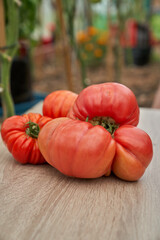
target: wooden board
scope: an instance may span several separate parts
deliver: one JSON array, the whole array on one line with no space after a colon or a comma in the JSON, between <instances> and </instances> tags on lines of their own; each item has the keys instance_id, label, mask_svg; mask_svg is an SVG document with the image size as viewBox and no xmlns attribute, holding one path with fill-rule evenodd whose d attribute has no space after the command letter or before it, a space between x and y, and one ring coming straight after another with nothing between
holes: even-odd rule
<instances>
[{"instance_id":1,"label":"wooden board","mask_svg":"<svg viewBox=\"0 0 160 240\"><path fill-rule=\"evenodd\" d=\"M149 133L152 139L154 148L154 155L153 160L141 180L132 183L123 181L113 176L90 180L86 180L70 178L64 176L52 167L47 164L39 166L26 165L24 166L16 162L0 140L0 239L3 240L65 240L97 240L101 239L114 240L156 240L160 239L160 156L160 132L159 128L160 110L146 109L141 109L141 116L139 126ZM42 103L35 107L30 111L40 112Z\"/></svg>"}]
</instances>

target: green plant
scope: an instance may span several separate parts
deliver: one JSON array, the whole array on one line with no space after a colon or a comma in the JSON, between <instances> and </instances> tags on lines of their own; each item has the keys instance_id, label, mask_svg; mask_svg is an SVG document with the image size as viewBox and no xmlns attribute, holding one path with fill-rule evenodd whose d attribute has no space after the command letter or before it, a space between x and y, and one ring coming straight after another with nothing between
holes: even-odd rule
<instances>
[{"instance_id":1,"label":"green plant","mask_svg":"<svg viewBox=\"0 0 160 240\"><path fill-rule=\"evenodd\" d=\"M17 1L13 1L7 0L8 1L4 1L4 7L6 19L6 26L5 24L6 33L5 31L6 37L6 45L5 49L1 53L1 81L2 93L1 93L3 112L3 117L6 118L11 116L15 114L13 100L10 91L10 71L12 60L15 54L17 49L18 36L19 14L20 1L18 5Z\"/></svg>"},{"instance_id":2,"label":"green plant","mask_svg":"<svg viewBox=\"0 0 160 240\"><path fill-rule=\"evenodd\" d=\"M26 0L28 1L23 1L21 7L20 12L20 16L19 33L19 38L22 39L30 39L31 35L33 32L35 28L35 27L39 22L38 15L38 11L37 11L39 4L40 6L41 0Z\"/></svg>"},{"instance_id":3,"label":"green plant","mask_svg":"<svg viewBox=\"0 0 160 240\"><path fill-rule=\"evenodd\" d=\"M5 24L5 28L6 42L6 46L1 53L1 86L2 92L1 94L3 110L3 117L6 118L11 116L15 114L14 105L14 103L11 95L10 82L10 72L12 61L17 51L18 47L18 43L19 39L26 39L30 40L31 39L31 35L35 27L37 20L37 8L41 1L42 0L30 0L21 2L20 0L5 0L7 1L3 1L4 6L5 20L4 18Z\"/></svg>"}]
</instances>

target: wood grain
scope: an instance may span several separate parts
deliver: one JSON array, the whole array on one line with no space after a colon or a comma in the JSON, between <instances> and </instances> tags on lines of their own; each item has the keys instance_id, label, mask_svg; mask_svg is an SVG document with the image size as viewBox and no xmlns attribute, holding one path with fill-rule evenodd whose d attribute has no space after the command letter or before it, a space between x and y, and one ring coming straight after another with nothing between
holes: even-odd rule
<instances>
[{"instance_id":1,"label":"wood grain","mask_svg":"<svg viewBox=\"0 0 160 240\"><path fill-rule=\"evenodd\" d=\"M120 180L114 176L101 178L92 180L83 180L66 177L47 164L39 166L25 165L24 166L16 162L7 150L0 139L0 236L0 240L51 240L97 240L101 239L114 240L156 240L160 239L160 162L159 158L160 154L160 135L159 126L160 110L141 109L141 116L139 126L149 133L152 139L154 148L154 157L144 176L137 182L131 183ZM31 111L41 112L42 102Z\"/></svg>"}]
</instances>

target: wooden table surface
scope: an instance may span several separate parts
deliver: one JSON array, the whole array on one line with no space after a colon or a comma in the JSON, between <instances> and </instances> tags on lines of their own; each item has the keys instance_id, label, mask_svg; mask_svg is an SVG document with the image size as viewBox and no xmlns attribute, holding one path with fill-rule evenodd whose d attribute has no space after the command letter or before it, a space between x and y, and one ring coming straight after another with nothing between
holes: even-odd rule
<instances>
[{"instance_id":1,"label":"wooden table surface","mask_svg":"<svg viewBox=\"0 0 160 240\"><path fill-rule=\"evenodd\" d=\"M76 179L64 176L52 167L47 164L39 166L27 165L22 165L16 162L6 148L0 138L0 240L97 240L101 239L112 240L160 240L160 110L148 109L141 109L140 122L139 126L143 129L150 135L153 142L154 152L154 156L152 161L141 180L137 182L125 182L113 176L90 180ZM36 112L41 112L42 102L29 111Z\"/></svg>"}]
</instances>

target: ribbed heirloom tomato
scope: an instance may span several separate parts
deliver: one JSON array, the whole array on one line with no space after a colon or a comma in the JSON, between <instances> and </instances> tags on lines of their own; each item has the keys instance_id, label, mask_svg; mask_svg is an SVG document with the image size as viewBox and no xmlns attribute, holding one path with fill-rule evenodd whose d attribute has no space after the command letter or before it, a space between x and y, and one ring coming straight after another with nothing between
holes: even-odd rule
<instances>
[{"instance_id":1,"label":"ribbed heirloom tomato","mask_svg":"<svg viewBox=\"0 0 160 240\"><path fill-rule=\"evenodd\" d=\"M45 99L43 103L43 115L46 116L53 118L62 117L66 117L70 109L74 103L78 95L77 94L67 90L58 90L49 94Z\"/></svg>"},{"instance_id":2,"label":"ribbed heirloom tomato","mask_svg":"<svg viewBox=\"0 0 160 240\"><path fill-rule=\"evenodd\" d=\"M149 164L152 158L153 153L151 140L147 133L136 127L139 121L139 108L135 97L132 91L123 85L116 83L104 83L106 84L93 85L83 90L79 95L69 113L68 117L55 119L46 124L39 134L38 141L40 150L47 162L64 174L70 176L82 178L95 178L104 175L109 175L112 170L115 175L124 180L133 181L137 180L143 175L146 168Z\"/></svg>"},{"instance_id":3,"label":"ribbed heirloom tomato","mask_svg":"<svg viewBox=\"0 0 160 240\"><path fill-rule=\"evenodd\" d=\"M93 85L88 87L81 92L78 97L70 111L68 115L69 118L83 120L81 121L86 121L87 116L90 122L91 121L95 123L101 119L101 121L109 122L113 123L120 125L128 124L132 125L137 126L139 119L139 108L135 96L131 90L125 86L121 84L115 83L107 83L103 84ZM107 116L108 120L105 120Z\"/></svg>"},{"instance_id":4,"label":"ribbed heirloom tomato","mask_svg":"<svg viewBox=\"0 0 160 240\"><path fill-rule=\"evenodd\" d=\"M46 123L52 120L51 118L42 116L41 114L35 113L28 113L30 114L25 114L21 116L16 115L8 118L3 122L1 129L1 134L2 138L8 149L16 160L21 163L24 164L28 163L35 164L40 164L46 162L39 149L37 139L39 132L43 127Z\"/></svg>"}]
</instances>

